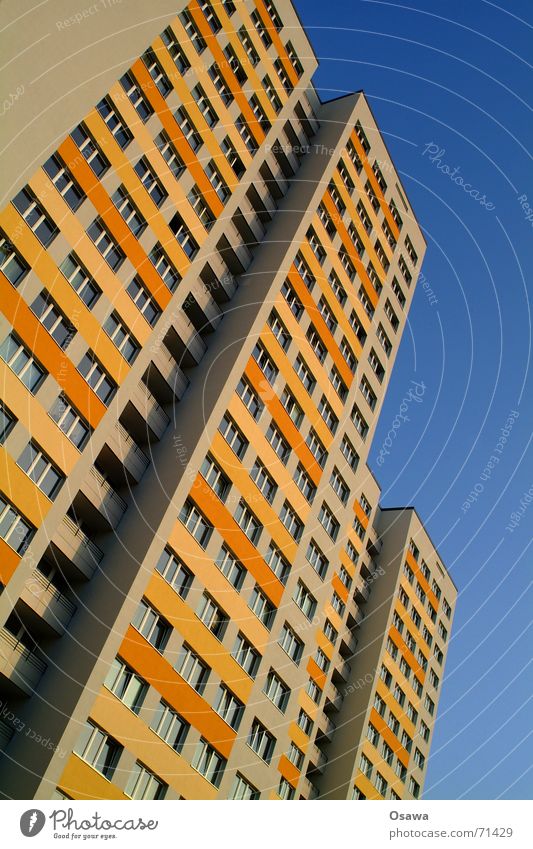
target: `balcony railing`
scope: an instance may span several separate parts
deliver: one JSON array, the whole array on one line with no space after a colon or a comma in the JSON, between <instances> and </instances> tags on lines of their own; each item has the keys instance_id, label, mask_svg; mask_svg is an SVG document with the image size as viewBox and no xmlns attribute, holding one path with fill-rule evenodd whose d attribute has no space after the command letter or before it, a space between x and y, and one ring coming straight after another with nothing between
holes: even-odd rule
<instances>
[{"instance_id":1,"label":"balcony railing","mask_svg":"<svg viewBox=\"0 0 533 849\"><path fill-rule=\"evenodd\" d=\"M155 435L157 439L161 438L170 420L168 416L142 381L140 381L132 392L131 399L133 404L144 419L150 429Z\"/></svg>"},{"instance_id":2,"label":"balcony railing","mask_svg":"<svg viewBox=\"0 0 533 849\"><path fill-rule=\"evenodd\" d=\"M53 545L89 580L103 557L103 553L97 545L93 543L77 524L68 516L64 516L53 539Z\"/></svg>"},{"instance_id":3,"label":"balcony railing","mask_svg":"<svg viewBox=\"0 0 533 849\"><path fill-rule=\"evenodd\" d=\"M149 459L123 426L119 422L115 422L115 430L110 439L110 442L115 453L128 471L138 483L149 464Z\"/></svg>"},{"instance_id":4,"label":"balcony railing","mask_svg":"<svg viewBox=\"0 0 533 849\"><path fill-rule=\"evenodd\" d=\"M94 466L90 468L89 475L84 482L82 490L91 502L108 521L111 527L115 529L122 518L127 507L126 503L118 494L101 473Z\"/></svg>"},{"instance_id":5,"label":"balcony railing","mask_svg":"<svg viewBox=\"0 0 533 849\"><path fill-rule=\"evenodd\" d=\"M29 580L27 581L21 594L21 600L32 610L36 613L57 632L62 634L70 621L76 609L75 605L56 587L49 580L40 570L36 569Z\"/></svg>"},{"instance_id":6,"label":"balcony railing","mask_svg":"<svg viewBox=\"0 0 533 849\"><path fill-rule=\"evenodd\" d=\"M10 680L16 687L27 695L32 694L46 668L46 663L37 657L35 653L24 645L5 628L1 628L0 633L0 673Z\"/></svg>"}]
</instances>

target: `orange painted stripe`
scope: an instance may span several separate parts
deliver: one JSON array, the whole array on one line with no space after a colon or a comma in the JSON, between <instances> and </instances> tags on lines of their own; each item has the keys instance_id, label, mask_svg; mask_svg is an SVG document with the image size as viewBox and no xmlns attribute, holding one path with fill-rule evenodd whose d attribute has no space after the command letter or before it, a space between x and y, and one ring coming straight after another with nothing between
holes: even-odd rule
<instances>
[{"instance_id":1,"label":"orange painted stripe","mask_svg":"<svg viewBox=\"0 0 533 849\"><path fill-rule=\"evenodd\" d=\"M288 274L288 278L303 305L312 319L315 327L332 358L342 378L349 388L354 378L343 357L336 342L324 321L315 303L296 268L292 265Z\"/></svg>"},{"instance_id":2,"label":"orange painted stripe","mask_svg":"<svg viewBox=\"0 0 533 849\"><path fill-rule=\"evenodd\" d=\"M409 758L409 754L405 748L403 747L385 721L376 710L372 707L369 719L370 721L378 731L405 767L408 767Z\"/></svg>"},{"instance_id":3,"label":"orange painted stripe","mask_svg":"<svg viewBox=\"0 0 533 849\"><path fill-rule=\"evenodd\" d=\"M302 463L315 484L318 485L322 474L322 470L309 449L302 440L302 435L286 411L277 395L273 392L269 394L264 394L264 401L275 422L279 427L287 441ZM261 370L253 357L250 357L244 372L256 390L260 390L266 380Z\"/></svg>"},{"instance_id":4,"label":"orange painted stripe","mask_svg":"<svg viewBox=\"0 0 533 849\"><path fill-rule=\"evenodd\" d=\"M174 671L170 663L162 656L130 625L127 630L118 654L161 694L165 700L201 733L225 758L229 757L236 734L218 715L198 693Z\"/></svg>"},{"instance_id":5,"label":"orange painted stripe","mask_svg":"<svg viewBox=\"0 0 533 849\"><path fill-rule=\"evenodd\" d=\"M357 517L365 529L367 530L369 523L369 518L364 511L357 499L354 503L354 511Z\"/></svg>"},{"instance_id":6,"label":"orange painted stripe","mask_svg":"<svg viewBox=\"0 0 533 849\"><path fill-rule=\"evenodd\" d=\"M147 288L162 307L166 307L171 298L171 294L162 281L143 248L111 201L107 192L84 158L80 156L79 151L70 136L61 145L58 150L63 159L68 163L73 175L94 206L99 216L141 277Z\"/></svg>"},{"instance_id":7,"label":"orange painted stripe","mask_svg":"<svg viewBox=\"0 0 533 849\"><path fill-rule=\"evenodd\" d=\"M354 265L358 276L361 280L366 293L374 308L377 306L379 297L371 282L364 265L356 252L347 230L342 221L337 221L337 230L341 237L346 252ZM336 213L336 208L328 191L324 196L323 201L329 214L332 215Z\"/></svg>"},{"instance_id":8,"label":"orange painted stripe","mask_svg":"<svg viewBox=\"0 0 533 849\"><path fill-rule=\"evenodd\" d=\"M286 50L277 31L274 27L263 0L256 0L255 4L262 20L272 40L276 51L293 86L297 87L299 79L297 74L291 63Z\"/></svg>"},{"instance_id":9,"label":"orange painted stripe","mask_svg":"<svg viewBox=\"0 0 533 849\"><path fill-rule=\"evenodd\" d=\"M327 675L320 668L314 659L311 657L309 657L306 669L310 676L321 689L325 687L327 679Z\"/></svg>"},{"instance_id":10,"label":"orange painted stripe","mask_svg":"<svg viewBox=\"0 0 533 849\"><path fill-rule=\"evenodd\" d=\"M217 69L230 89L256 141L260 144L265 140L265 134L254 114L245 95L220 46L216 36L212 32L196 0L192 0L188 7L217 64Z\"/></svg>"},{"instance_id":11,"label":"orange painted stripe","mask_svg":"<svg viewBox=\"0 0 533 849\"><path fill-rule=\"evenodd\" d=\"M3 539L0 539L0 580L3 585L6 586L17 568L21 560L21 556L14 551Z\"/></svg>"},{"instance_id":12,"label":"orange painted stripe","mask_svg":"<svg viewBox=\"0 0 533 849\"><path fill-rule=\"evenodd\" d=\"M333 588L344 602L347 603L349 596L349 592L348 588L344 585L337 573L332 576L331 584Z\"/></svg>"},{"instance_id":13,"label":"orange painted stripe","mask_svg":"<svg viewBox=\"0 0 533 849\"><path fill-rule=\"evenodd\" d=\"M190 498L197 504L198 508L222 535L233 553L247 568L265 593L275 605L279 606L284 590L284 586L273 574L255 547L246 536L227 509L214 494L201 475L198 474L191 489Z\"/></svg>"},{"instance_id":14,"label":"orange painted stripe","mask_svg":"<svg viewBox=\"0 0 533 849\"><path fill-rule=\"evenodd\" d=\"M365 152L355 130L350 134L350 139L356 148L363 165L364 170L379 201L385 217L391 229L396 240L398 240L400 231L392 215L388 204L377 181L376 177L371 167Z\"/></svg>"},{"instance_id":15,"label":"orange painted stripe","mask_svg":"<svg viewBox=\"0 0 533 849\"><path fill-rule=\"evenodd\" d=\"M20 338L41 364L59 383L72 403L87 421L94 427L98 425L105 412L105 407L77 370L65 351L61 349L38 320L28 305L11 285L5 276L0 273L0 298L4 315Z\"/></svg>"},{"instance_id":16,"label":"orange painted stripe","mask_svg":"<svg viewBox=\"0 0 533 849\"><path fill-rule=\"evenodd\" d=\"M389 634L391 638L409 664L418 680L423 684L426 676L424 671L415 656L410 650L395 626L391 626Z\"/></svg>"},{"instance_id":17,"label":"orange painted stripe","mask_svg":"<svg viewBox=\"0 0 533 849\"><path fill-rule=\"evenodd\" d=\"M300 777L301 773L293 763L292 764L284 753L280 758L278 764L278 769L282 776L295 788Z\"/></svg>"}]
</instances>

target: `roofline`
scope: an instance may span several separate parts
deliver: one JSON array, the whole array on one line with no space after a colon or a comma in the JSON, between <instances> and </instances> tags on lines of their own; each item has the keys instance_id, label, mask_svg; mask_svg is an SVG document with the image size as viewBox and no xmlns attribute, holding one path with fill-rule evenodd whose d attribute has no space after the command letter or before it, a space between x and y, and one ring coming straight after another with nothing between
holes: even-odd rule
<instances>
[{"instance_id":1,"label":"roofline","mask_svg":"<svg viewBox=\"0 0 533 849\"><path fill-rule=\"evenodd\" d=\"M453 586L459 595L459 590L446 565L431 537L424 522L415 506L410 505L403 507L380 507L381 512L406 512L410 511L414 513L427 536L433 548L439 559L441 565L445 570L446 574L449 578Z\"/></svg>"}]
</instances>

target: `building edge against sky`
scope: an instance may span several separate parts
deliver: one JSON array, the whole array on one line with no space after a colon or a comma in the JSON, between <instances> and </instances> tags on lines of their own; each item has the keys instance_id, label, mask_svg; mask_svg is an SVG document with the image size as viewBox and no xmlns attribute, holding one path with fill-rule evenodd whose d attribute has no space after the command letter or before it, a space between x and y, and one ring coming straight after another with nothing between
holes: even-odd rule
<instances>
[{"instance_id":1,"label":"building edge against sky","mask_svg":"<svg viewBox=\"0 0 533 849\"><path fill-rule=\"evenodd\" d=\"M13 798L418 798L422 791L457 592L414 509L379 510L380 488L367 466L368 453L425 251L425 242L363 93L321 104L310 81L317 62L292 4L264 2L191 3L157 4L146 22L142 3L129 3L127 35L119 4L73 24L59 2L35 9L24 25L14 22L8 51L20 52L32 33L51 30L18 104L9 111L8 183L0 219L2 246L0 349L2 409L0 659L0 793ZM11 64L12 79L27 79L20 60ZM19 6L5 4L8 23ZM44 110L52 91L63 94Z\"/></svg>"}]
</instances>

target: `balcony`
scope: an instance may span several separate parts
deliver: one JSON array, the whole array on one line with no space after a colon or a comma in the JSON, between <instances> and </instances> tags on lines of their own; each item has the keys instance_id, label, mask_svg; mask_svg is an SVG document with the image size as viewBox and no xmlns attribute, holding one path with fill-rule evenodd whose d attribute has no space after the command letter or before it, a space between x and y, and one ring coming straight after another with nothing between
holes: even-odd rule
<instances>
[{"instance_id":1,"label":"balcony","mask_svg":"<svg viewBox=\"0 0 533 849\"><path fill-rule=\"evenodd\" d=\"M222 311L205 286L199 285L186 297L187 307L184 306L186 313L196 328L198 332L202 334L215 331L224 316Z\"/></svg>"},{"instance_id":2,"label":"balcony","mask_svg":"<svg viewBox=\"0 0 533 849\"><path fill-rule=\"evenodd\" d=\"M206 346L193 323L186 315L184 311L180 310L179 312L173 314L171 326L165 336L164 343L170 351L179 366L184 369L193 367L199 364L206 351Z\"/></svg>"},{"instance_id":3,"label":"balcony","mask_svg":"<svg viewBox=\"0 0 533 849\"><path fill-rule=\"evenodd\" d=\"M355 621L355 625L358 626L362 623L364 617L362 612L359 606L355 600L355 598L352 598L351 603L349 609L350 614Z\"/></svg>"},{"instance_id":4,"label":"balcony","mask_svg":"<svg viewBox=\"0 0 533 849\"><path fill-rule=\"evenodd\" d=\"M0 753L4 751L12 738L14 733L14 729L7 723L2 719L0 719Z\"/></svg>"},{"instance_id":5,"label":"balcony","mask_svg":"<svg viewBox=\"0 0 533 849\"><path fill-rule=\"evenodd\" d=\"M26 583L21 593L19 602L27 607L25 619L30 619L35 630L40 630L43 624L57 634L62 635L67 627L76 609L75 605L37 568Z\"/></svg>"},{"instance_id":6,"label":"balcony","mask_svg":"<svg viewBox=\"0 0 533 849\"><path fill-rule=\"evenodd\" d=\"M96 568L103 558L103 553L69 516L65 516L58 528L52 541L55 558L65 571L70 571L73 565L76 569L78 574L87 579L91 578Z\"/></svg>"},{"instance_id":7,"label":"balcony","mask_svg":"<svg viewBox=\"0 0 533 849\"><path fill-rule=\"evenodd\" d=\"M136 441L142 443L148 441L160 439L168 426L170 419L144 383L140 381L131 393L129 402L121 418L126 427L127 431L131 433Z\"/></svg>"},{"instance_id":8,"label":"balcony","mask_svg":"<svg viewBox=\"0 0 533 849\"><path fill-rule=\"evenodd\" d=\"M31 650L24 645L6 628L1 628L0 633L0 673L9 683L14 690L27 696L31 696L46 668L46 664Z\"/></svg>"},{"instance_id":9,"label":"balcony","mask_svg":"<svg viewBox=\"0 0 533 849\"><path fill-rule=\"evenodd\" d=\"M217 244L216 247L231 274L235 275L239 275L245 272L251 263L252 259L252 253L248 248L232 220L225 223L225 232Z\"/></svg>"},{"instance_id":10,"label":"balcony","mask_svg":"<svg viewBox=\"0 0 533 849\"><path fill-rule=\"evenodd\" d=\"M358 641L357 637L356 637L348 627L344 633L343 633L341 638L343 643L345 644L348 650L350 655L355 653Z\"/></svg>"},{"instance_id":11,"label":"balcony","mask_svg":"<svg viewBox=\"0 0 533 849\"><path fill-rule=\"evenodd\" d=\"M117 421L107 440L107 446L115 459L122 466L129 483L138 483L141 479L149 464L149 459L122 425ZM106 452L104 450L98 459L100 464L107 469Z\"/></svg>"},{"instance_id":12,"label":"balcony","mask_svg":"<svg viewBox=\"0 0 533 849\"><path fill-rule=\"evenodd\" d=\"M216 258L212 257L211 262L205 266L200 274L200 279L206 291L218 304L228 302L233 296L237 288L237 281L221 261L216 262Z\"/></svg>"},{"instance_id":13,"label":"balcony","mask_svg":"<svg viewBox=\"0 0 533 849\"><path fill-rule=\"evenodd\" d=\"M334 711L339 711L343 701L343 695L331 681L326 688L326 704L323 710L327 711L331 707Z\"/></svg>"},{"instance_id":14,"label":"balcony","mask_svg":"<svg viewBox=\"0 0 533 849\"><path fill-rule=\"evenodd\" d=\"M370 537L367 542L367 550L371 557L377 557L380 553L382 549L382 541L378 536L373 539Z\"/></svg>"},{"instance_id":15,"label":"balcony","mask_svg":"<svg viewBox=\"0 0 533 849\"><path fill-rule=\"evenodd\" d=\"M354 597L357 603L363 603L368 601L370 594L370 590L365 581L361 580L358 580L355 585L354 590Z\"/></svg>"},{"instance_id":16,"label":"balcony","mask_svg":"<svg viewBox=\"0 0 533 849\"><path fill-rule=\"evenodd\" d=\"M124 514L127 507L126 503L118 494L98 469L92 466L81 487L80 491L74 500L73 507L76 514L89 524L90 528L94 527L96 532L116 529Z\"/></svg>"},{"instance_id":17,"label":"balcony","mask_svg":"<svg viewBox=\"0 0 533 849\"><path fill-rule=\"evenodd\" d=\"M351 666L348 661L344 661L335 667L335 672L337 672L344 682L348 682L351 672Z\"/></svg>"},{"instance_id":18,"label":"balcony","mask_svg":"<svg viewBox=\"0 0 533 849\"><path fill-rule=\"evenodd\" d=\"M146 376L147 383L152 393L164 403L170 403L176 398L180 401L189 385L189 380L178 365L175 358L165 345L163 343L154 354Z\"/></svg>"},{"instance_id":19,"label":"balcony","mask_svg":"<svg viewBox=\"0 0 533 849\"><path fill-rule=\"evenodd\" d=\"M316 787L307 777L303 776L301 780L301 791L308 800L314 799L318 797L318 790Z\"/></svg>"},{"instance_id":20,"label":"balcony","mask_svg":"<svg viewBox=\"0 0 533 849\"><path fill-rule=\"evenodd\" d=\"M312 773L316 772L320 774L323 773L325 767L328 761L327 755L315 744L311 744L308 749L309 761L309 769Z\"/></svg>"},{"instance_id":21,"label":"balcony","mask_svg":"<svg viewBox=\"0 0 533 849\"><path fill-rule=\"evenodd\" d=\"M322 720L317 737L323 738L329 742L332 738L335 731L337 727L335 722L323 714Z\"/></svg>"}]
</instances>

